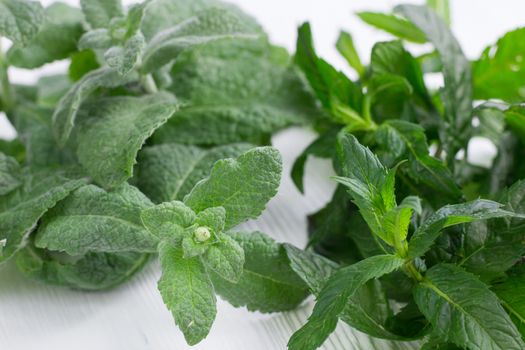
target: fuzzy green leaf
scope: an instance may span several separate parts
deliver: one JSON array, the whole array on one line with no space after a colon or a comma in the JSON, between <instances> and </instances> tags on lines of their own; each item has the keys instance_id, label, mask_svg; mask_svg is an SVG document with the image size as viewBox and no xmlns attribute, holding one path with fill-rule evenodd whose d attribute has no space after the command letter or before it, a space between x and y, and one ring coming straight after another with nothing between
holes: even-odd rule
<instances>
[{"instance_id":1,"label":"fuzzy green leaf","mask_svg":"<svg viewBox=\"0 0 525 350\"><path fill-rule=\"evenodd\" d=\"M81 0L80 3L84 14L89 24L94 28L107 28L114 17L119 17L123 15L123 9L120 0Z\"/></svg>"},{"instance_id":2,"label":"fuzzy green leaf","mask_svg":"<svg viewBox=\"0 0 525 350\"><path fill-rule=\"evenodd\" d=\"M267 203L277 192L280 182L282 167L280 154L277 150L270 147L260 147L245 152L236 159L226 159L217 161L213 167L209 177L199 182L185 198L184 202L195 211L199 212L210 207L224 207L226 211L226 229L231 228L246 220L259 217Z\"/></svg>"},{"instance_id":3,"label":"fuzzy green leaf","mask_svg":"<svg viewBox=\"0 0 525 350\"><path fill-rule=\"evenodd\" d=\"M65 252L71 255L82 255L88 252L125 252L129 251L142 252L156 252L158 238L150 234L142 225L140 218L141 211L153 204L141 193L132 186L125 184L111 192L107 192L93 185L85 186L75 191L45 215L36 235L35 245L39 248Z\"/></svg>"},{"instance_id":4,"label":"fuzzy green leaf","mask_svg":"<svg viewBox=\"0 0 525 350\"><path fill-rule=\"evenodd\" d=\"M237 37L244 38L256 35L257 31L254 32L251 19L240 16L230 10L223 8L213 8L198 13L196 16L192 17L173 27L160 32L150 40L144 51L142 58L142 69L146 74L174 60L185 50L195 46L207 43L211 41Z\"/></svg>"},{"instance_id":5,"label":"fuzzy green leaf","mask_svg":"<svg viewBox=\"0 0 525 350\"><path fill-rule=\"evenodd\" d=\"M138 162L136 169L137 186L155 202L159 203L175 200L181 200L188 194L198 181L208 176L214 163L220 159L236 157L254 146L247 144L233 144L204 149L195 146L170 143L146 147L139 153Z\"/></svg>"},{"instance_id":6,"label":"fuzzy green leaf","mask_svg":"<svg viewBox=\"0 0 525 350\"><path fill-rule=\"evenodd\" d=\"M216 314L216 299L213 286L203 264L198 257L187 259L182 258L182 250L174 248L167 244L160 244L159 255L163 273L158 285L159 290L166 305L173 315L175 322L184 334L186 340L189 345L195 345L207 336L215 318Z\"/></svg>"},{"instance_id":7,"label":"fuzzy green leaf","mask_svg":"<svg viewBox=\"0 0 525 350\"><path fill-rule=\"evenodd\" d=\"M60 145L64 145L67 141L75 125L76 117L81 105L87 97L93 93L97 89L101 87L117 87L135 78L128 75L123 78L116 70L105 67L90 72L82 77L62 98L57 106L53 115L53 128L54 134Z\"/></svg>"},{"instance_id":8,"label":"fuzzy green leaf","mask_svg":"<svg viewBox=\"0 0 525 350\"><path fill-rule=\"evenodd\" d=\"M156 206L148 208L142 211L141 216L141 221L148 231L162 240L168 239L176 241L182 239L187 229L192 226L196 218L196 213L183 203L178 201L173 201L160 204Z\"/></svg>"},{"instance_id":9,"label":"fuzzy green leaf","mask_svg":"<svg viewBox=\"0 0 525 350\"><path fill-rule=\"evenodd\" d=\"M145 45L145 40L142 33L138 32L131 37L121 46L114 46L105 52L104 57L109 67L116 69L119 74L123 76L132 71L134 67L140 62L140 56Z\"/></svg>"},{"instance_id":10,"label":"fuzzy green leaf","mask_svg":"<svg viewBox=\"0 0 525 350\"><path fill-rule=\"evenodd\" d=\"M203 262L207 267L207 268L212 270L225 280L233 283L237 283L243 273L243 268L245 261L245 256L242 247L234 239L227 235L220 235L217 243L211 245L204 255L202 257Z\"/></svg>"},{"instance_id":11,"label":"fuzzy green leaf","mask_svg":"<svg viewBox=\"0 0 525 350\"><path fill-rule=\"evenodd\" d=\"M318 117L319 112L311 95L307 90L294 67L290 67L288 59L275 54L277 49L269 46L266 40L240 39L226 39L207 43L186 51L179 55L171 71L172 85L170 89L184 105L169 122L156 133L153 138L156 143L166 143L173 142L200 145L214 145L239 142L249 142L259 144L265 144L272 133L289 125L304 124Z\"/></svg>"},{"instance_id":12,"label":"fuzzy green leaf","mask_svg":"<svg viewBox=\"0 0 525 350\"><path fill-rule=\"evenodd\" d=\"M40 3L35 1L17 0L0 0L0 36L5 36L15 43L23 46L28 44L37 34L44 22L44 11Z\"/></svg>"},{"instance_id":13,"label":"fuzzy green leaf","mask_svg":"<svg viewBox=\"0 0 525 350\"><path fill-rule=\"evenodd\" d=\"M66 197L70 192L81 186L85 182L82 180L71 180L57 173L50 174L47 170L38 173L25 175L22 180L23 182L21 186L0 199L0 239L3 243L0 249L0 262L5 261L22 248L28 243L28 239L42 216L59 201Z\"/></svg>"},{"instance_id":14,"label":"fuzzy green leaf","mask_svg":"<svg viewBox=\"0 0 525 350\"><path fill-rule=\"evenodd\" d=\"M54 3L45 9L45 21L39 33L30 41L26 47L13 46L7 53L7 58L10 64L19 67L32 69L57 60L68 58L73 52L77 51L77 42L83 32L82 23L83 18L81 12L77 9L62 3Z\"/></svg>"},{"instance_id":15,"label":"fuzzy green leaf","mask_svg":"<svg viewBox=\"0 0 525 350\"><path fill-rule=\"evenodd\" d=\"M21 172L20 167L18 163L15 159L4 154L0 152L0 196L4 195L12 191L21 185Z\"/></svg>"},{"instance_id":16,"label":"fuzzy green leaf","mask_svg":"<svg viewBox=\"0 0 525 350\"><path fill-rule=\"evenodd\" d=\"M428 270L424 281L417 286L414 293L414 297L420 309L434 327L434 331L438 333L442 342L452 342L461 347L477 349L487 349L516 350L525 348L525 344L514 324L502 308L496 295L489 290L487 286L472 275L453 265L439 264Z\"/></svg>"},{"instance_id":17,"label":"fuzzy green leaf","mask_svg":"<svg viewBox=\"0 0 525 350\"><path fill-rule=\"evenodd\" d=\"M263 233L257 232L248 233L233 233L227 234L241 246L244 251L245 261L241 278L237 283L229 282L212 272L212 278L216 291L223 298L236 307L246 306L248 310L264 312L265 313L291 310L298 306L308 294L306 286L290 267L286 254L282 246Z\"/></svg>"},{"instance_id":18,"label":"fuzzy green leaf","mask_svg":"<svg viewBox=\"0 0 525 350\"><path fill-rule=\"evenodd\" d=\"M99 100L87 106L84 111L87 117L83 121L82 130L78 138L78 148L77 152L79 160L90 176L99 184L106 188L114 188L132 177L133 168L139 150L152 133L169 119L177 108L173 97L168 94L161 93L142 97L113 97Z\"/></svg>"}]
</instances>

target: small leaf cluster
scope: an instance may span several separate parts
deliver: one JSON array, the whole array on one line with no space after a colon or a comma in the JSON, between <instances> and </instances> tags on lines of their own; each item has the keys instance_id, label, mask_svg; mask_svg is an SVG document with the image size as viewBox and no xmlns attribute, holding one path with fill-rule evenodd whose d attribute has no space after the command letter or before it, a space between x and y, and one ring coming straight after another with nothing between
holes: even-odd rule
<instances>
[{"instance_id":1,"label":"small leaf cluster","mask_svg":"<svg viewBox=\"0 0 525 350\"><path fill-rule=\"evenodd\" d=\"M207 336L215 319L217 294L235 306L266 313L292 309L308 296L307 286L290 267L283 247L261 232L237 232L232 229L247 220L258 218L279 187L282 169L280 154L269 145L271 134L285 127L310 123L319 111L315 100L286 51L271 44L259 24L236 7L214 0L148 0L125 8L119 0L82 0L80 9L58 2L44 8L37 2L25 0L0 0L0 36L11 41L11 47L0 51L0 108L18 133L13 141L0 140L0 263L14 262L24 274L44 282L84 290L99 290L114 287L133 277L153 257L158 255L163 273L157 288L189 344L196 344ZM11 68L35 69L56 61L64 61L69 69L47 77L35 72L35 85L14 84L10 79Z\"/></svg>"},{"instance_id":2,"label":"small leaf cluster","mask_svg":"<svg viewBox=\"0 0 525 350\"><path fill-rule=\"evenodd\" d=\"M309 24L300 26L295 60L304 73L325 112L313 125L320 135L296 161L291 174L298 188L302 192L305 163L310 155L332 159L337 189L328 205L308 218L311 249L304 251L287 245L287 251L292 267L309 286L317 301L308 322L294 334L288 344L290 349L314 349L321 346L340 320L369 335L394 341L420 340L423 349L525 349L525 300L522 292L525 281L523 259L525 255L525 210L522 156L524 143L523 73L523 28L517 29L506 34L474 61L467 60L449 27L448 1L428 1L429 6L399 5L392 14L365 12L357 14L363 21L398 38L374 44L369 65L362 63L349 33L341 33L336 47L354 70L357 79L353 80L316 55ZM493 160L479 164L471 154L475 138L495 144L497 154ZM432 50L419 56L412 55L404 43L431 44ZM444 85L436 90L427 87L426 76L430 73L443 75Z\"/></svg>"}]
</instances>

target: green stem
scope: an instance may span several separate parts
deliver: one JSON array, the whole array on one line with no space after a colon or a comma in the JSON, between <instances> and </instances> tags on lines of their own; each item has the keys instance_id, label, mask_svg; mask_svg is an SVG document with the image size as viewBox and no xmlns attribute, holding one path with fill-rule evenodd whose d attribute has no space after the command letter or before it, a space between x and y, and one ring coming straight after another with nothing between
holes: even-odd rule
<instances>
[{"instance_id":1,"label":"green stem","mask_svg":"<svg viewBox=\"0 0 525 350\"><path fill-rule=\"evenodd\" d=\"M419 282L423 281L424 278L423 277L414 264L412 260L410 260L406 262L405 267L409 275L414 279Z\"/></svg>"},{"instance_id":2,"label":"green stem","mask_svg":"<svg viewBox=\"0 0 525 350\"><path fill-rule=\"evenodd\" d=\"M153 94L158 92L158 89L154 80L150 73L146 75L142 77L142 83L145 89L148 93Z\"/></svg>"}]
</instances>

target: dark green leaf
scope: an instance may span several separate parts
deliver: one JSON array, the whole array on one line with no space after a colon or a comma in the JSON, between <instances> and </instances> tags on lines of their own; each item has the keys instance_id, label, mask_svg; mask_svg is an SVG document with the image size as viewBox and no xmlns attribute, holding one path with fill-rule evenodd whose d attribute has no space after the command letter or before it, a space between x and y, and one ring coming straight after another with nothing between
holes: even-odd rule
<instances>
[{"instance_id":1,"label":"dark green leaf","mask_svg":"<svg viewBox=\"0 0 525 350\"><path fill-rule=\"evenodd\" d=\"M21 185L21 172L20 167L17 161L13 158L8 156L1 152L0 153L0 196L5 195L15 189Z\"/></svg>"},{"instance_id":2,"label":"dark green leaf","mask_svg":"<svg viewBox=\"0 0 525 350\"><path fill-rule=\"evenodd\" d=\"M523 340L525 337L525 276L521 275L522 276L512 276L510 277L502 283L493 286L493 291L499 298L503 306L507 311L521 335Z\"/></svg>"}]
</instances>

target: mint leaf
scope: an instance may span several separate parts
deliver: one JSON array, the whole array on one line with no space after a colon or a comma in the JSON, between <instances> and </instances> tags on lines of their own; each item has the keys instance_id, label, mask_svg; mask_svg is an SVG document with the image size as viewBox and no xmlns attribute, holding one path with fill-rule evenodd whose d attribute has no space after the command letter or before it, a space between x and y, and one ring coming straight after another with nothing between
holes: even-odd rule
<instances>
[{"instance_id":1,"label":"mint leaf","mask_svg":"<svg viewBox=\"0 0 525 350\"><path fill-rule=\"evenodd\" d=\"M519 28L504 34L496 43L485 48L479 59L473 62L472 73L473 71L474 98L483 100L490 99L501 99L510 102L521 102L524 96L523 92L525 73L525 64L519 58L524 49L523 39L525 36L525 28Z\"/></svg>"},{"instance_id":2,"label":"mint leaf","mask_svg":"<svg viewBox=\"0 0 525 350\"><path fill-rule=\"evenodd\" d=\"M370 280L377 278L396 270L402 266L405 261L393 255L379 255L368 258L357 263L340 269L332 275L320 293L312 314L309 318L307 323L292 336L288 344L289 349L317 349L335 329L340 314L343 310L349 298L351 298L360 287Z\"/></svg>"},{"instance_id":3,"label":"mint leaf","mask_svg":"<svg viewBox=\"0 0 525 350\"><path fill-rule=\"evenodd\" d=\"M37 68L47 63L66 58L68 58L72 53L77 51L76 44L83 32L82 23L83 18L81 12L77 9L62 3L55 3L44 9L45 20L38 34L24 47L14 46L8 51L7 56L10 65L23 68Z\"/></svg>"},{"instance_id":4,"label":"mint leaf","mask_svg":"<svg viewBox=\"0 0 525 350\"><path fill-rule=\"evenodd\" d=\"M358 53L354 45L352 36L347 32L341 31L337 40L336 47L339 52L346 60L353 69L357 72L360 77L363 77L366 71L362 63Z\"/></svg>"},{"instance_id":5,"label":"mint leaf","mask_svg":"<svg viewBox=\"0 0 525 350\"><path fill-rule=\"evenodd\" d=\"M414 258L424 255L430 248L443 229L450 226L482 220L497 218L519 216L518 214L502 209L503 205L493 201L481 199L461 204L448 205L441 208L429 217L416 231L410 240L408 249L410 257Z\"/></svg>"},{"instance_id":6,"label":"mint leaf","mask_svg":"<svg viewBox=\"0 0 525 350\"><path fill-rule=\"evenodd\" d=\"M498 297L502 305L507 311L519 332L520 332L523 340L525 337L525 278L522 274L517 276L511 276L502 283L494 285L492 289Z\"/></svg>"},{"instance_id":7,"label":"mint leaf","mask_svg":"<svg viewBox=\"0 0 525 350\"><path fill-rule=\"evenodd\" d=\"M122 16L123 14L122 4L121 4L120 0L81 0L80 3L84 14L89 24L94 28L107 28L114 17Z\"/></svg>"},{"instance_id":8,"label":"mint leaf","mask_svg":"<svg viewBox=\"0 0 525 350\"><path fill-rule=\"evenodd\" d=\"M290 267L288 259L282 246L263 233L257 232L243 233L238 232L227 234L241 246L244 251L245 259L242 275L237 283L229 282L215 273L211 274L215 289L220 296L236 307L246 306L248 310L264 312L264 313L291 310L299 305L307 295L307 287Z\"/></svg>"},{"instance_id":9,"label":"mint leaf","mask_svg":"<svg viewBox=\"0 0 525 350\"><path fill-rule=\"evenodd\" d=\"M21 185L21 179L20 181L21 172L20 167L18 163L15 159L4 154L0 152L0 196L8 193L12 191Z\"/></svg>"},{"instance_id":10,"label":"mint leaf","mask_svg":"<svg viewBox=\"0 0 525 350\"><path fill-rule=\"evenodd\" d=\"M184 236L182 243L185 258L193 257L198 255L202 255L207 252L215 245L220 244L222 233L224 229L226 214L224 207L214 207L212 208L208 208L198 213L195 219L191 230ZM229 263L226 261L219 261L217 260L225 258L217 255L221 254L221 250L214 252L212 258L211 265L218 268L218 264ZM232 252L223 252L229 254ZM235 259L237 257L233 256L231 257ZM229 247L224 247L222 248L226 249Z\"/></svg>"},{"instance_id":11,"label":"mint leaf","mask_svg":"<svg viewBox=\"0 0 525 350\"><path fill-rule=\"evenodd\" d=\"M144 254L131 252L121 253L89 253L79 258L66 261L51 258L48 254L28 246L19 252L16 256L16 264L20 271L30 277L39 281L51 284L65 286L72 288L91 291L102 290L112 288L128 280L137 272L141 270L150 257L148 254Z\"/></svg>"},{"instance_id":12,"label":"mint leaf","mask_svg":"<svg viewBox=\"0 0 525 350\"><path fill-rule=\"evenodd\" d=\"M96 50L104 50L110 48L113 40L107 28L98 28L100 29L95 29L88 31L81 36L79 40L77 45L79 50L85 50L89 49Z\"/></svg>"},{"instance_id":13,"label":"mint leaf","mask_svg":"<svg viewBox=\"0 0 525 350\"><path fill-rule=\"evenodd\" d=\"M5 196L0 198L0 241L3 241L3 246L0 250L0 262L3 262L11 257L15 253L28 244L28 240L30 235L34 230L38 222L43 215L59 201L64 198L72 191L81 186L85 182L82 180L73 180L60 175L60 173L50 173L47 171L43 171L33 174L26 174L22 179L22 185Z\"/></svg>"},{"instance_id":14,"label":"mint leaf","mask_svg":"<svg viewBox=\"0 0 525 350\"><path fill-rule=\"evenodd\" d=\"M52 108L56 105L64 93L68 91L72 84L71 80L69 78L66 74L58 74L56 75L44 76L39 79L37 83L37 104L41 105L45 107Z\"/></svg>"},{"instance_id":15,"label":"mint leaf","mask_svg":"<svg viewBox=\"0 0 525 350\"><path fill-rule=\"evenodd\" d=\"M486 285L481 282L473 275L453 265L439 264L428 270L424 281L415 288L414 297L420 309L432 324L442 340L452 342L461 347L500 349L522 349L525 345L518 331L499 303L495 294L490 291Z\"/></svg>"},{"instance_id":16,"label":"mint leaf","mask_svg":"<svg viewBox=\"0 0 525 350\"><path fill-rule=\"evenodd\" d=\"M119 74L123 76L132 71L134 67L140 62L140 56L145 45L145 40L142 33L138 32L132 36L121 46L114 46L105 52L104 57L109 67L116 69Z\"/></svg>"},{"instance_id":17,"label":"mint leaf","mask_svg":"<svg viewBox=\"0 0 525 350\"><path fill-rule=\"evenodd\" d=\"M204 266L198 257L187 259L182 258L182 250L173 247L166 243L162 243L159 248L159 255L163 273L158 285L159 290L166 305L172 313L176 323L183 333L188 344L193 345L198 343L207 336L214 320L216 315L216 298L214 292L213 286L207 274Z\"/></svg>"},{"instance_id":18,"label":"mint leaf","mask_svg":"<svg viewBox=\"0 0 525 350\"><path fill-rule=\"evenodd\" d=\"M150 40L144 51L142 58L142 71L148 73L176 59L183 51L192 47L213 41L228 38L234 38L238 37L243 38L255 37L257 31L254 32L251 23L251 19L245 18L225 8L212 8L198 13L196 16L189 18L173 27L167 29L160 32Z\"/></svg>"},{"instance_id":19,"label":"mint leaf","mask_svg":"<svg viewBox=\"0 0 525 350\"><path fill-rule=\"evenodd\" d=\"M182 200L188 194L198 181L208 176L215 162L224 158L235 158L254 146L247 144L235 144L206 148L201 148L194 146L170 143L143 148L139 154L135 172L138 187L155 202L160 203L175 200Z\"/></svg>"},{"instance_id":20,"label":"mint leaf","mask_svg":"<svg viewBox=\"0 0 525 350\"><path fill-rule=\"evenodd\" d=\"M442 140L447 148L449 160L453 159L457 150L464 146L464 141L468 136L468 128L470 127L472 106L472 86L471 81L472 77L470 63L446 23L432 10L425 6L407 5L401 5L395 8L418 27L427 37L439 53L442 61L445 86L442 91L442 96L445 112L445 119L448 125L444 131L447 135L446 140Z\"/></svg>"},{"instance_id":21,"label":"mint leaf","mask_svg":"<svg viewBox=\"0 0 525 350\"><path fill-rule=\"evenodd\" d=\"M234 239L227 235L220 235L217 243L212 244L203 256L202 259L207 268L212 270L225 280L236 284L240 279L243 272L243 268L245 261L245 257L243 249Z\"/></svg>"},{"instance_id":22,"label":"mint leaf","mask_svg":"<svg viewBox=\"0 0 525 350\"><path fill-rule=\"evenodd\" d=\"M356 15L366 23L400 38L417 43L425 43L427 40L426 35L417 26L406 20L395 15L375 12L360 12Z\"/></svg>"},{"instance_id":23,"label":"mint leaf","mask_svg":"<svg viewBox=\"0 0 525 350\"><path fill-rule=\"evenodd\" d=\"M248 142L265 145L270 134L289 125L304 124L318 117L318 111L310 94L306 89L302 80L295 69L289 65L289 60L275 54L277 49L268 45L266 40L241 39L237 38L210 42L186 51L179 55L171 70L172 84L170 89L179 100L186 103L167 124L154 135L154 142L159 143L174 142L207 146L239 142ZM249 83L256 81L257 85Z\"/></svg>"},{"instance_id":24,"label":"mint leaf","mask_svg":"<svg viewBox=\"0 0 525 350\"><path fill-rule=\"evenodd\" d=\"M280 153L271 147L260 147L245 152L236 159L224 159L215 163L208 178L200 181L184 199L185 204L198 213L206 208L223 206L226 211L226 229L231 228L248 219L258 217L265 207L267 202L275 195L279 186L282 168Z\"/></svg>"},{"instance_id":25,"label":"mint leaf","mask_svg":"<svg viewBox=\"0 0 525 350\"><path fill-rule=\"evenodd\" d=\"M41 5L37 1L14 0L2 0L0 3L0 36L4 36L10 39L16 44L23 46L28 44L30 40L34 38L37 34L44 21L44 11Z\"/></svg>"},{"instance_id":26,"label":"mint leaf","mask_svg":"<svg viewBox=\"0 0 525 350\"><path fill-rule=\"evenodd\" d=\"M196 213L184 204L184 203L177 201L160 204L156 206L145 209L141 212L141 221L148 231L162 240L170 239L176 241L182 240L187 228L193 225L196 218Z\"/></svg>"},{"instance_id":27,"label":"mint leaf","mask_svg":"<svg viewBox=\"0 0 525 350\"><path fill-rule=\"evenodd\" d=\"M122 77L114 70L106 67L92 71L85 75L77 82L72 87L62 98L56 108L53 115L53 132L60 145L65 145L75 125L76 117L81 105L87 97L93 93L97 89L101 87L117 87L134 79L130 76Z\"/></svg>"},{"instance_id":28,"label":"mint leaf","mask_svg":"<svg viewBox=\"0 0 525 350\"><path fill-rule=\"evenodd\" d=\"M142 210L152 205L145 196L132 186L125 184L111 192L107 192L93 185L85 186L73 192L45 215L35 237L35 247L57 251L61 251L73 256L85 254L89 252L156 252L158 238L150 234L142 225L140 219L140 214Z\"/></svg>"},{"instance_id":29,"label":"mint leaf","mask_svg":"<svg viewBox=\"0 0 525 350\"><path fill-rule=\"evenodd\" d=\"M113 97L99 100L95 103L86 106L85 112L87 117L83 121L83 126L78 138L78 148L77 152L79 161L95 181L106 188L113 188L121 184L131 177L137 154L145 141L150 137L152 133L169 119L177 109L175 99L166 92L142 97ZM103 153L99 150L108 150Z\"/></svg>"}]
</instances>

